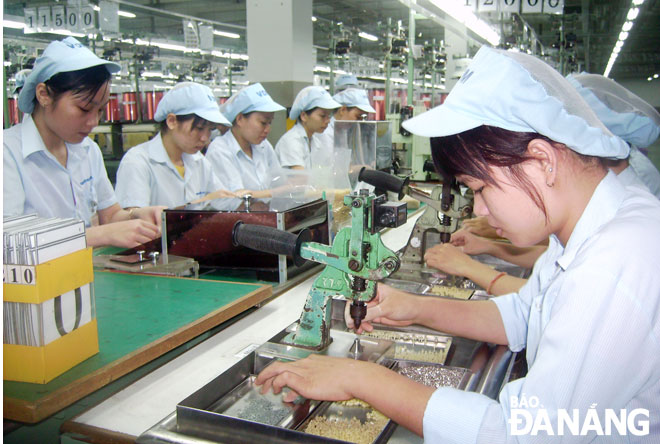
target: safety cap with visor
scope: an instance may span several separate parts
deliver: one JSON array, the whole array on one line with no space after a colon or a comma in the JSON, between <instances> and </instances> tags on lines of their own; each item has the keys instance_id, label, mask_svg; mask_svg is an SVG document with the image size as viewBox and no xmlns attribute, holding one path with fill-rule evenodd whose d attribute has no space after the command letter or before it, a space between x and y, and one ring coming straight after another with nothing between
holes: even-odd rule
<instances>
[{"instance_id":1,"label":"safety cap with visor","mask_svg":"<svg viewBox=\"0 0 660 444\"><path fill-rule=\"evenodd\" d=\"M260 83L255 83L240 90L230 97L225 103L220 106L220 111L229 121L233 122L238 114L246 114L252 112L275 112L287 109L274 101Z\"/></svg>"},{"instance_id":2,"label":"safety cap with visor","mask_svg":"<svg viewBox=\"0 0 660 444\"><path fill-rule=\"evenodd\" d=\"M353 86L357 86L359 85L358 80L356 76L351 74L345 74L341 76L336 80L335 84L336 88L341 89L339 90Z\"/></svg>"},{"instance_id":3,"label":"safety cap with visor","mask_svg":"<svg viewBox=\"0 0 660 444\"><path fill-rule=\"evenodd\" d=\"M376 111L371 105L368 98L366 90L355 88L349 88L334 95L333 99L342 105L349 107L356 107L367 113L375 113Z\"/></svg>"},{"instance_id":4,"label":"safety cap with visor","mask_svg":"<svg viewBox=\"0 0 660 444\"><path fill-rule=\"evenodd\" d=\"M493 126L517 132L535 132L565 145L576 152L585 155L613 158L627 158L630 147L621 139L610 132L568 81L549 65L534 56L483 47L478 52L443 104L404 122L402 126L412 133L423 136L434 137L453 135L484 125Z\"/></svg>"},{"instance_id":5,"label":"safety cap with visor","mask_svg":"<svg viewBox=\"0 0 660 444\"><path fill-rule=\"evenodd\" d=\"M296 97L289 113L289 118L293 120L297 120L301 113L315 108L330 109L340 108L341 104L337 103L323 87L319 86L308 86L301 90Z\"/></svg>"},{"instance_id":6,"label":"safety cap with visor","mask_svg":"<svg viewBox=\"0 0 660 444\"><path fill-rule=\"evenodd\" d=\"M26 80L20 93L18 99L19 108L25 113L32 113L34 109L34 102L36 94L36 88L39 83L45 82L58 73L76 71L102 65L112 74L121 70L121 65L100 58L73 37L68 37L60 41L53 41L46 48L41 56L36 60L31 73Z\"/></svg>"},{"instance_id":7,"label":"safety cap with visor","mask_svg":"<svg viewBox=\"0 0 660 444\"><path fill-rule=\"evenodd\" d=\"M611 132L631 144L642 148L649 147L660 135L660 113L647 102L613 80L598 74L581 73L567 76L567 80L572 84L584 99L591 107L599 118Z\"/></svg>"},{"instance_id":8,"label":"safety cap with visor","mask_svg":"<svg viewBox=\"0 0 660 444\"><path fill-rule=\"evenodd\" d=\"M192 82L183 82L178 84L164 95L158 105L153 119L158 122L164 121L170 113L176 115L185 115L194 114L210 122L231 126L231 124L220 111L217 101L210 88L204 85Z\"/></svg>"}]
</instances>

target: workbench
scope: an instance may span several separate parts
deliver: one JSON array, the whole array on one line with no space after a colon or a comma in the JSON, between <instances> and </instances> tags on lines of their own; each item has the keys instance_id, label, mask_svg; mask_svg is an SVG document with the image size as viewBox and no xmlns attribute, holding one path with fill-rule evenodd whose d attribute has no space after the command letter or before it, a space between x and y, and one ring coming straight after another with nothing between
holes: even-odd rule
<instances>
[{"instance_id":1,"label":"workbench","mask_svg":"<svg viewBox=\"0 0 660 444\"><path fill-rule=\"evenodd\" d=\"M256 283L244 283L96 271L94 275L94 288L100 352L46 384L38 384L4 381L3 394L4 418L25 423L38 423L168 353L261 303L272 295L272 286ZM5 437L5 442L12 442L14 434L21 435L30 431L31 427L24 427ZM16 442L26 442L20 437Z\"/></svg>"},{"instance_id":2,"label":"workbench","mask_svg":"<svg viewBox=\"0 0 660 444\"><path fill-rule=\"evenodd\" d=\"M61 430L63 443L91 442L98 443L133 443L138 436L175 411L177 403L206 384L255 348L265 342L299 318L309 290L316 276L315 272L308 278L241 319L125 388L102 402L63 424ZM383 234L383 241L390 248L396 251L405 246L414 223L422 212L416 212L406 224Z\"/></svg>"}]
</instances>

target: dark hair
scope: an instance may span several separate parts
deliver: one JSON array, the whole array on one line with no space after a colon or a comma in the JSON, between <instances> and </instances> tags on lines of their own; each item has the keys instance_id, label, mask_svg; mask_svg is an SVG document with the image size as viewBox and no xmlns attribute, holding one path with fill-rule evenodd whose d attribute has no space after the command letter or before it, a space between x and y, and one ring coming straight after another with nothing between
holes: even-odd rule
<instances>
[{"instance_id":1,"label":"dark hair","mask_svg":"<svg viewBox=\"0 0 660 444\"><path fill-rule=\"evenodd\" d=\"M192 114L180 115L176 115L176 118L179 123L183 123L192 120L191 129L203 127L202 128L209 126L214 128L217 124L213 122L207 120L193 113ZM166 133L169 129L165 119L160 124L160 131L162 134Z\"/></svg>"},{"instance_id":2,"label":"dark hair","mask_svg":"<svg viewBox=\"0 0 660 444\"><path fill-rule=\"evenodd\" d=\"M316 111L320 107L315 107L308 110L303 110L298 117L297 121L302 123L301 116L304 113L308 114L307 115L311 114Z\"/></svg>"},{"instance_id":3,"label":"dark hair","mask_svg":"<svg viewBox=\"0 0 660 444\"><path fill-rule=\"evenodd\" d=\"M44 82L55 103L64 93L71 91L72 95L81 96L89 102L91 102L100 89L110 80L111 74L103 64L96 66L75 71L61 72L54 75Z\"/></svg>"},{"instance_id":4,"label":"dark hair","mask_svg":"<svg viewBox=\"0 0 660 444\"><path fill-rule=\"evenodd\" d=\"M558 148L568 150L564 145L556 142L540 134L532 132L517 132L491 126L483 125L455 135L431 138L431 147L433 160L437 171L444 176L454 177L458 175L464 175L472 177L490 185L499 186L491 175L490 167L502 167L507 175L526 192L538 208L547 216L546 209L539 190L534 186L523 171L522 164L531 158L527 154L528 144L535 139L543 139ZM585 163L594 162L596 158L575 153Z\"/></svg>"}]
</instances>

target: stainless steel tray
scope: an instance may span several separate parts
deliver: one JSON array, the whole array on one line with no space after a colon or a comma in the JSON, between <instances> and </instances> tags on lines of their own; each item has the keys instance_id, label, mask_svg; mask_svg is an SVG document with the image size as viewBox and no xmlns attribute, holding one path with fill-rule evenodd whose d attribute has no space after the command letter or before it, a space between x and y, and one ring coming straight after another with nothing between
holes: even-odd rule
<instances>
[{"instance_id":1,"label":"stainless steel tray","mask_svg":"<svg viewBox=\"0 0 660 444\"><path fill-rule=\"evenodd\" d=\"M442 387L451 387L463 390L467 388L472 372L465 368L445 366L416 361L397 361L392 368L396 372L412 379L417 382L437 388Z\"/></svg>"},{"instance_id":2,"label":"stainless steel tray","mask_svg":"<svg viewBox=\"0 0 660 444\"><path fill-rule=\"evenodd\" d=\"M341 441L303 433L300 426L306 419L315 415L315 409L328 403L304 400L299 403L283 403L281 395L262 394L254 384L255 375L275 360L294 360L301 359L314 352L278 342L266 342L225 372L177 405L176 423L178 431L185 435L229 444L251 442L288 443L336 443ZM359 347L353 347L356 337L354 333L332 330L332 344L320 354L345 357L374 362L379 360L392 345L391 341L368 338L361 338ZM287 332L295 329L295 325L278 334L272 341L279 341Z\"/></svg>"},{"instance_id":3,"label":"stainless steel tray","mask_svg":"<svg viewBox=\"0 0 660 444\"><path fill-rule=\"evenodd\" d=\"M341 402L323 402L301 426L300 430L328 441L322 442L346 442L362 444L382 443L386 442L396 428L396 424L364 402L356 400Z\"/></svg>"}]
</instances>

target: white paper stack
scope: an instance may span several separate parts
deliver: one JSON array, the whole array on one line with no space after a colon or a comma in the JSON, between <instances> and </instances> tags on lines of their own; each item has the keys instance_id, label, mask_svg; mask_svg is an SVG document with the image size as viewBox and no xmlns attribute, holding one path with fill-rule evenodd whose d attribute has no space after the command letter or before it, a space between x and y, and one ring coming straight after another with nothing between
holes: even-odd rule
<instances>
[{"instance_id":1,"label":"white paper stack","mask_svg":"<svg viewBox=\"0 0 660 444\"><path fill-rule=\"evenodd\" d=\"M3 219L3 259L5 264L36 265L44 263L57 258L86 248L85 227L83 220L56 218L42 218L34 214Z\"/></svg>"}]
</instances>

